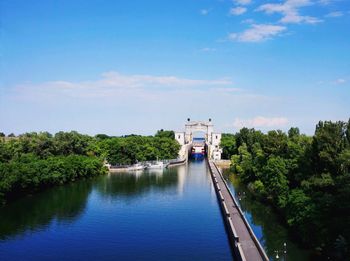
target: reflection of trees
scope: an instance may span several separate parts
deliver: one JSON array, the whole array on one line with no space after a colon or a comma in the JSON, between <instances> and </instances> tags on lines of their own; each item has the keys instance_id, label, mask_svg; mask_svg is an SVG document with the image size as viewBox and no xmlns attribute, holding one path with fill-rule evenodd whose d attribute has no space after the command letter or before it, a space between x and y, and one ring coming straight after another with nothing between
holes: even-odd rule
<instances>
[{"instance_id":1,"label":"reflection of trees","mask_svg":"<svg viewBox=\"0 0 350 261\"><path fill-rule=\"evenodd\" d=\"M159 171L155 172L133 173L119 173L111 174L107 179L102 179L96 184L96 188L99 193L104 196L117 197L127 197L129 198L139 196L151 190L155 191L156 190L160 191L168 189L176 186L178 182L178 175L176 169L168 169L160 173Z\"/></svg>"},{"instance_id":2,"label":"reflection of trees","mask_svg":"<svg viewBox=\"0 0 350 261\"><path fill-rule=\"evenodd\" d=\"M281 251L283 247L283 243L286 242L288 249L288 260L308 260L306 251L302 250L294 243L290 241L290 237L287 228L282 225L275 210L271 207L258 201L247 189L234 175L230 175L229 171L225 171L224 175L232 189L235 195L234 194L250 224L261 228L262 232L261 238L258 237L261 235L256 235L259 240L263 244L268 256L272 257L276 255L275 251L277 250Z\"/></svg>"},{"instance_id":3,"label":"reflection of trees","mask_svg":"<svg viewBox=\"0 0 350 261\"><path fill-rule=\"evenodd\" d=\"M120 196L130 197L141 196L142 194L152 190L165 190L177 186L177 182L178 177L176 169L170 169L163 172L146 172L139 176L129 173L113 174L108 177L99 177L93 180L85 180L74 183L52 188L37 194L19 199L6 205L0 209L0 239L5 239L11 237L30 231L36 231L47 226L54 220L61 222L72 222L78 218L80 214L84 211L88 197L92 189L93 184L96 184L97 191L102 195L115 197Z\"/></svg>"},{"instance_id":4,"label":"reflection of trees","mask_svg":"<svg viewBox=\"0 0 350 261\"><path fill-rule=\"evenodd\" d=\"M51 221L55 219L60 222L74 222L84 210L86 205L87 198L92 188L91 181L81 181L76 183L68 184L64 186L52 188L31 197L30 196L23 198L11 203L0 209L0 238L3 239L28 231L32 231L37 230L48 225Z\"/></svg>"}]
</instances>

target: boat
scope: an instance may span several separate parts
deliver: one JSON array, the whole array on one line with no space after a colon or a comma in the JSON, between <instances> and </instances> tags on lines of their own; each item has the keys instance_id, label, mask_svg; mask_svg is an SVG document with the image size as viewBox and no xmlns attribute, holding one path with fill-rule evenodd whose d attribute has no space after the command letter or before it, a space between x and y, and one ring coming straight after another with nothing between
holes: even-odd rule
<instances>
[{"instance_id":1,"label":"boat","mask_svg":"<svg viewBox=\"0 0 350 261\"><path fill-rule=\"evenodd\" d=\"M157 161L153 163L149 163L147 166L147 169L163 169L164 167L164 163L161 161Z\"/></svg>"},{"instance_id":2,"label":"boat","mask_svg":"<svg viewBox=\"0 0 350 261\"><path fill-rule=\"evenodd\" d=\"M191 154L191 158L195 159L196 160L200 160L204 159L206 153L205 146L205 139L199 138L194 138L192 143Z\"/></svg>"},{"instance_id":3,"label":"boat","mask_svg":"<svg viewBox=\"0 0 350 261\"><path fill-rule=\"evenodd\" d=\"M141 170L145 169L145 166L139 163L137 163L135 164L130 166L125 169L129 171L134 171Z\"/></svg>"}]
</instances>

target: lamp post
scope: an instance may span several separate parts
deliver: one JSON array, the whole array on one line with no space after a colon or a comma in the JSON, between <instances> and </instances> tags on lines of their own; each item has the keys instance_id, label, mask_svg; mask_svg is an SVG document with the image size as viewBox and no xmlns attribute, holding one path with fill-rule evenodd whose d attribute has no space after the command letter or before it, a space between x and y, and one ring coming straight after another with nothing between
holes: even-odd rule
<instances>
[{"instance_id":1,"label":"lamp post","mask_svg":"<svg viewBox=\"0 0 350 261\"><path fill-rule=\"evenodd\" d=\"M279 260L281 256L280 257L279 252L283 252L283 261L286 261L287 259L287 244L285 241L283 244L283 250L277 250L273 251L276 253L275 259L278 260Z\"/></svg>"},{"instance_id":2,"label":"lamp post","mask_svg":"<svg viewBox=\"0 0 350 261\"><path fill-rule=\"evenodd\" d=\"M274 251L276 252L276 256L275 257L277 261L279 259L278 250Z\"/></svg>"}]
</instances>

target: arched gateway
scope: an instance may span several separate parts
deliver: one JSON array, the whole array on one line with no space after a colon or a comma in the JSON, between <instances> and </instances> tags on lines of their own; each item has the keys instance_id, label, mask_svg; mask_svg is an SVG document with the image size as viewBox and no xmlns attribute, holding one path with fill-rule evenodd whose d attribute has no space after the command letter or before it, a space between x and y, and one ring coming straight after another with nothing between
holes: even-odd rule
<instances>
[{"instance_id":1,"label":"arched gateway","mask_svg":"<svg viewBox=\"0 0 350 261\"><path fill-rule=\"evenodd\" d=\"M221 137L221 133L214 132L214 126L210 119L207 121L192 121L188 119L185 125L185 132L175 132L175 137L182 147L186 147L187 151L193 143L194 133L200 132L204 133L205 143L207 150L208 158L216 160L220 160L222 151L219 146L220 146Z\"/></svg>"}]
</instances>

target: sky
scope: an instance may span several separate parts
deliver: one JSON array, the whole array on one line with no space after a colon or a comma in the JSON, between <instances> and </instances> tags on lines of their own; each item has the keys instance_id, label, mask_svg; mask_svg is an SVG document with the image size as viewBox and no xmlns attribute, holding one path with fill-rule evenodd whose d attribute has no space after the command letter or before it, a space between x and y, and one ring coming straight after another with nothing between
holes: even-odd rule
<instances>
[{"instance_id":1,"label":"sky","mask_svg":"<svg viewBox=\"0 0 350 261\"><path fill-rule=\"evenodd\" d=\"M183 130L186 119L197 120L212 119L216 131L233 133L245 126L263 130L280 129L285 131L295 125L304 133L312 135L318 120L348 120L350 116L350 1L344 0L145 0L116 1L100 0L44 0L0 0L0 132L17 134L34 131L48 131L52 133L73 130L92 135L102 132L111 135L139 134L152 135L159 129Z\"/></svg>"}]
</instances>

